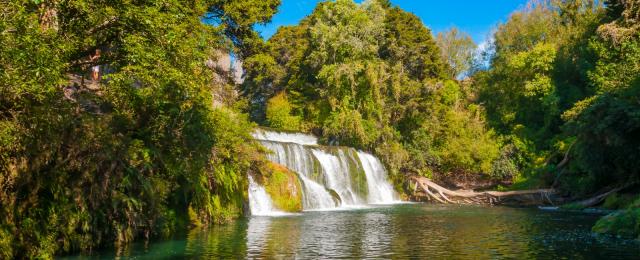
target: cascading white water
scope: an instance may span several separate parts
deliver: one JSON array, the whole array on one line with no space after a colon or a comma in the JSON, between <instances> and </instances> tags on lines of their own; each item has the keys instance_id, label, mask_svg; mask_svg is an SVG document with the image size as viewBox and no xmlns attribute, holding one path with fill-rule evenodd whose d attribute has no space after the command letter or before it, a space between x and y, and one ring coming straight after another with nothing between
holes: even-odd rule
<instances>
[{"instance_id":1,"label":"cascading white water","mask_svg":"<svg viewBox=\"0 0 640 260\"><path fill-rule=\"evenodd\" d=\"M276 132L272 131L257 130L253 132L253 137L258 140L266 140L276 142L281 142L294 143L304 145L317 145L317 139L315 136L299 133Z\"/></svg>"},{"instance_id":2,"label":"cascading white water","mask_svg":"<svg viewBox=\"0 0 640 260\"><path fill-rule=\"evenodd\" d=\"M267 141L262 140L262 144L274 153L267 154L267 158L271 161L285 166L298 174L302 185L303 209L326 209L338 207L338 202L322 184L316 180L318 167L316 167L315 158L310 150L305 149L303 145L295 143L286 143Z\"/></svg>"},{"instance_id":3,"label":"cascading white water","mask_svg":"<svg viewBox=\"0 0 640 260\"><path fill-rule=\"evenodd\" d=\"M338 151L338 155L333 155L318 149L313 149L312 151L315 157L317 158L321 165L326 177L325 186L330 189L336 192L341 199L342 205L346 206L349 205L360 205L366 203L357 194L353 189L350 178L350 164L346 161L345 154L340 150Z\"/></svg>"},{"instance_id":4,"label":"cascading white water","mask_svg":"<svg viewBox=\"0 0 640 260\"><path fill-rule=\"evenodd\" d=\"M398 200L397 196L393 188L386 179L387 175L384 167L378 159L372 155L364 152L359 151L358 154L364 169L367 178L367 182L369 190L368 202L375 204L385 204L397 202Z\"/></svg>"},{"instance_id":5,"label":"cascading white water","mask_svg":"<svg viewBox=\"0 0 640 260\"><path fill-rule=\"evenodd\" d=\"M359 206L369 204L385 204L397 202L397 196L387 179L387 173L380 161L370 154L346 147L326 147L317 145L317 140L315 136L297 133L282 133L262 130L258 130L252 135L268 149L273 152L266 155L269 160L285 166L298 174L302 185L303 210L315 210Z\"/></svg>"},{"instance_id":6,"label":"cascading white water","mask_svg":"<svg viewBox=\"0 0 640 260\"><path fill-rule=\"evenodd\" d=\"M286 213L277 210L273 205L272 201L270 197L267 193L265 189L253 180L252 176L248 176L249 184L249 188L248 192L249 198L249 203L251 214L257 216L271 216L282 215Z\"/></svg>"}]
</instances>

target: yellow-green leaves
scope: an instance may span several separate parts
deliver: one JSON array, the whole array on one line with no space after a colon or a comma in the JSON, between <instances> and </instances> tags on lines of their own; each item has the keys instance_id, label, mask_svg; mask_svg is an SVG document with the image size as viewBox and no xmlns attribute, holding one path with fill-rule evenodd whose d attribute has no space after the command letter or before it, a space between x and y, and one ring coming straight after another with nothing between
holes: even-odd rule
<instances>
[{"instance_id":1,"label":"yellow-green leaves","mask_svg":"<svg viewBox=\"0 0 640 260\"><path fill-rule=\"evenodd\" d=\"M269 126L274 128L292 131L297 131L300 127L300 117L292 115L292 108L289 102L285 93L281 92L275 96L270 99L267 104L266 113L266 118Z\"/></svg>"}]
</instances>

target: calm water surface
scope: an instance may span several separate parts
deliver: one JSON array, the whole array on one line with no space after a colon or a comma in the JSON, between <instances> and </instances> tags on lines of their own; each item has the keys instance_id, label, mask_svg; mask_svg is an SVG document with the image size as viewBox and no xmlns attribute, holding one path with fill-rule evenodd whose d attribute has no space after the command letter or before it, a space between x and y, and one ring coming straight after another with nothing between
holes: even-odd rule
<instances>
[{"instance_id":1,"label":"calm water surface","mask_svg":"<svg viewBox=\"0 0 640 260\"><path fill-rule=\"evenodd\" d=\"M581 213L554 212L532 209L414 204L405 204L347 211L308 212L298 215L279 217L254 217L228 225L204 230L193 230L185 236L174 240L135 244L117 253L113 250L107 250L96 255L74 257L69 259L177 259L188 258L221 259L290 259L294 258L305 259L351 258L436 259L640 259L640 241L594 236L589 230L599 216Z\"/></svg>"}]
</instances>

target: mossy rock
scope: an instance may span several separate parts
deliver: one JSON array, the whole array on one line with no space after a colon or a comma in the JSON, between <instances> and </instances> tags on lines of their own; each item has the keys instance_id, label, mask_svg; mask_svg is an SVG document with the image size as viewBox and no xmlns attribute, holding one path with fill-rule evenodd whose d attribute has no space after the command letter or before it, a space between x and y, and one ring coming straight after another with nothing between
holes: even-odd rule
<instances>
[{"instance_id":1,"label":"mossy rock","mask_svg":"<svg viewBox=\"0 0 640 260\"><path fill-rule=\"evenodd\" d=\"M592 230L597 233L614 235L627 238L635 238L640 239L640 208L635 208L610 214L601 218L601 219L597 221Z\"/></svg>"},{"instance_id":2,"label":"mossy rock","mask_svg":"<svg viewBox=\"0 0 640 260\"><path fill-rule=\"evenodd\" d=\"M355 149L349 149L345 151L350 165L349 170L349 175L351 179L351 183L353 184L356 193L362 198L367 199L369 190L368 189L368 185L366 175L364 171L363 167L360 162L361 162L357 153Z\"/></svg>"},{"instance_id":3,"label":"mossy rock","mask_svg":"<svg viewBox=\"0 0 640 260\"><path fill-rule=\"evenodd\" d=\"M302 211L302 189L300 181L296 174L280 164L270 163L267 165L268 171L264 179L264 186L267 192L270 196L275 206L282 211L291 212L298 212Z\"/></svg>"},{"instance_id":4,"label":"mossy rock","mask_svg":"<svg viewBox=\"0 0 640 260\"><path fill-rule=\"evenodd\" d=\"M342 204L342 201L339 195L335 190L331 189L327 189L327 190L332 197L337 206Z\"/></svg>"}]
</instances>

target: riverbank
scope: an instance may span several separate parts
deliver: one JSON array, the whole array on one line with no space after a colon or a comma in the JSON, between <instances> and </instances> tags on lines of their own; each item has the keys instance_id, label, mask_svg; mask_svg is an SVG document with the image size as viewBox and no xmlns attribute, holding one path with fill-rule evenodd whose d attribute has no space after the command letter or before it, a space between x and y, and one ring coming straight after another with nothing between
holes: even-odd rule
<instances>
[{"instance_id":1,"label":"riverbank","mask_svg":"<svg viewBox=\"0 0 640 260\"><path fill-rule=\"evenodd\" d=\"M594 232L622 237L640 239L640 196L635 193L628 193L629 189L633 189L635 185L628 185L610 190L586 199L579 199L563 196L557 190L551 189L522 190L510 191L483 191L477 192L473 190L449 190L424 177L418 176L412 176L407 180L412 199L416 201L429 201L444 204L508 205L515 206L538 206L540 210L553 211L578 212L597 214L607 214L598 221L592 228ZM626 189L627 193L620 193Z\"/></svg>"}]
</instances>

